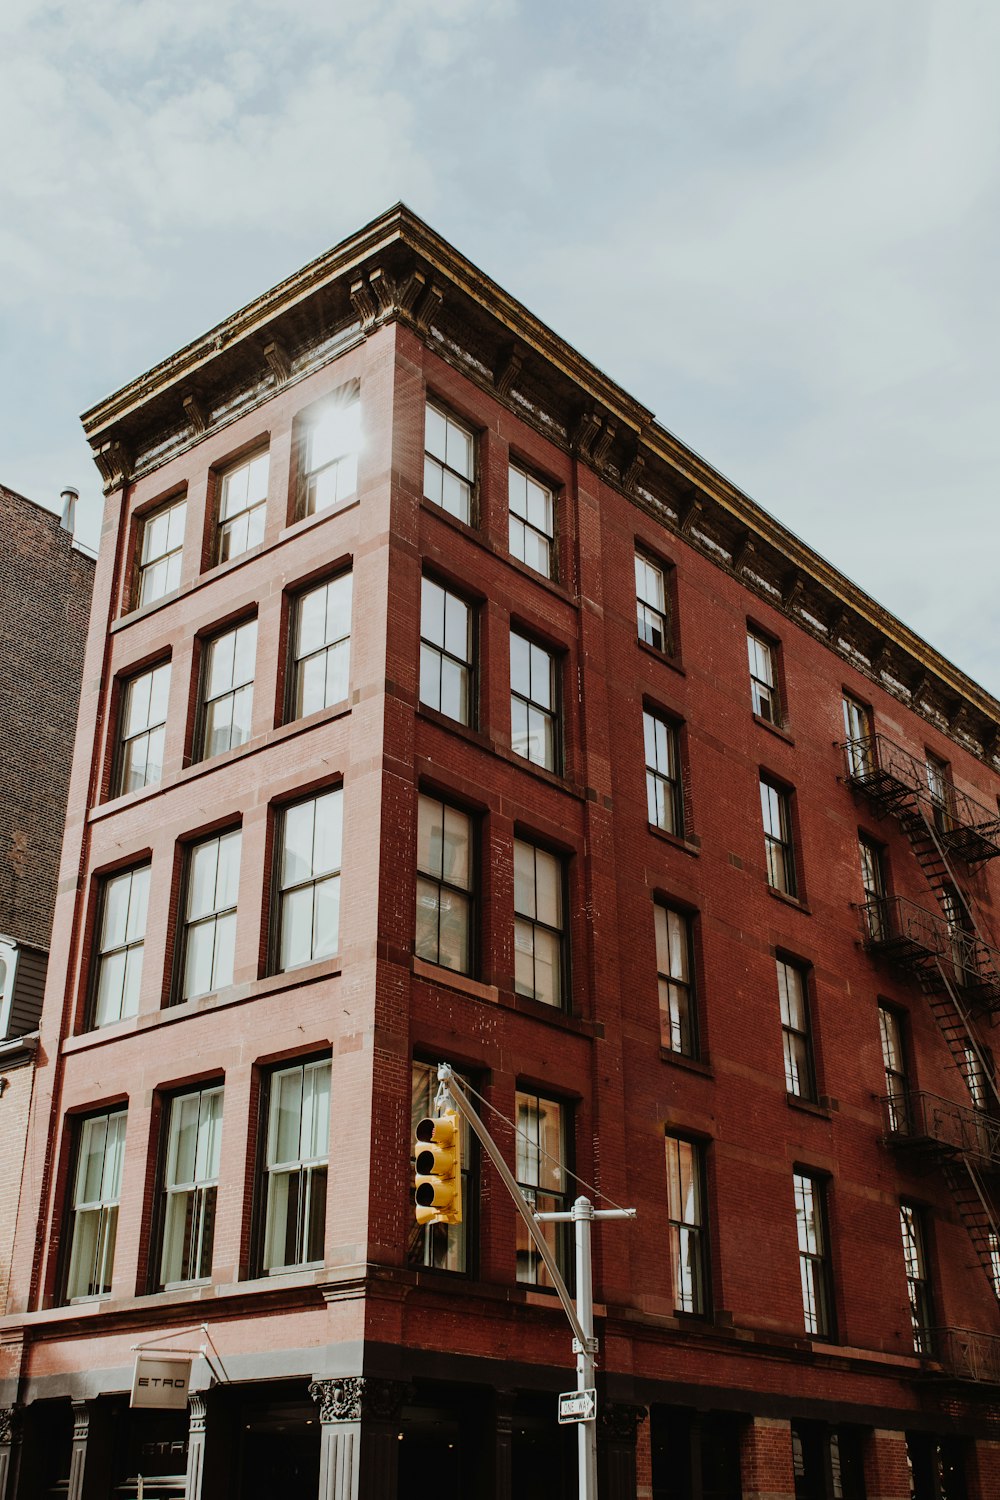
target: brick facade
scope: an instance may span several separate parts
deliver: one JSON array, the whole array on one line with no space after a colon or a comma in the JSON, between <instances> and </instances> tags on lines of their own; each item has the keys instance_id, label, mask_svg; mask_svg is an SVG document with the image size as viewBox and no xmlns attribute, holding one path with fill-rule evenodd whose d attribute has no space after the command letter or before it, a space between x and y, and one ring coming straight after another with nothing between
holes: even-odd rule
<instances>
[{"instance_id":1,"label":"brick facade","mask_svg":"<svg viewBox=\"0 0 1000 1500\"><path fill-rule=\"evenodd\" d=\"M125 1410L134 1345L206 1321L228 1377L217 1390L196 1360L192 1409L157 1428L207 1494L257 1496L282 1475L289 1496L422 1495L424 1465L463 1496L570 1495L575 1485L574 1435L554 1424L554 1393L573 1383L568 1329L551 1292L527 1282L513 1205L487 1164L472 1162L464 1273L414 1255L410 1158L412 1066L446 1060L471 1082L505 1158L529 1181L513 1131L560 1120L567 1166L608 1201L637 1207L635 1224L602 1224L595 1235L603 1496L905 1497L912 1462L918 1500L991 1494L997 1298L953 1191L955 1162L990 1163L990 1081L981 1100L914 977L862 944L860 833L882 849L890 896L926 909L939 901L903 827L859 787L841 748L845 692L922 768L928 752L948 762L955 801L941 813L945 839L962 823L965 793L992 810L978 837L996 839L998 705L778 527L405 211L398 211L84 419L107 483L104 543L97 570L26 1180L1 1351L6 1398L25 1407L17 1496L37 1481L46 1431L56 1469L71 1463L69 1401L119 1434L110 1456L83 1436L84 1466L104 1484L131 1484L153 1428ZM321 1259L266 1262L277 1177L267 1176L277 1074L330 1059L330 1163ZM289 807L340 787L344 814L337 953L282 972L275 923L292 878L282 857ZM224 1099L209 1273L165 1284L165 1137L176 1098L222 1084ZM444 911L417 870L419 796L451 808L471 842L471 958L452 969L415 952L415 912ZM187 1000L179 995L195 845L236 826L242 831L231 980ZM70 1258L83 1238L75 1165L84 1121L128 1108L114 1250L105 1286L70 1303ZM301 595L350 569L354 577L348 696L297 718L289 692ZM252 705L245 742L207 759L200 741L207 655L220 631L257 619ZM302 429L317 401L358 391L363 436L353 490L313 516L297 508L309 451ZM441 709L420 673L423 581L447 590L473 621L469 723ZM96 1026L110 879L149 866L141 982L118 1019ZM929 1130L920 1153L885 1144L880 1003L902 1028L908 1088L947 1103L944 1125L976 1132L960 1153ZM550 769L527 759L512 714L511 634L534 643L554 675L558 749ZM474 505L466 522L425 496L427 400L475 437ZM160 776L141 788L120 790L129 685L169 661ZM266 446L271 462L259 544L220 564L214 548L227 473ZM510 464L553 493L552 577L510 555ZM187 511L170 590L145 604L138 569L157 512L184 497ZM672 832L650 821L643 711L667 727L680 766ZM934 1345L915 1346L900 1226L900 1201L922 1212L921 1292L933 1301ZM795 892L778 891L761 820L761 779L782 793ZM661 570L669 628L665 642L637 640L636 555ZM525 951L561 930L564 1005L525 992ZM772 644L780 713L754 714L747 663L748 626ZM526 910L524 850L556 861L564 916ZM657 960L656 909L673 911L690 937L686 972ZM960 878L988 919L997 880L980 846ZM812 1192L822 1248L808 1264L797 1237L796 1193ZM778 970L800 988L807 1021L782 1023ZM539 1193L581 1191L540 1159ZM667 1161L691 1173L672 1199ZM691 1258L676 1253L678 1223L690 1229Z\"/></svg>"}]
</instances>

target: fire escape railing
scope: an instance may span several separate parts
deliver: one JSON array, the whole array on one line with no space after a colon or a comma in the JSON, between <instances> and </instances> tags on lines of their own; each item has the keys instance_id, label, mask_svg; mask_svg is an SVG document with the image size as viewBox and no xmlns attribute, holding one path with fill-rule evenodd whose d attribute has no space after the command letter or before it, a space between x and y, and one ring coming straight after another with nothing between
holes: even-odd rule
<instances>
[{"instance_id":1,"label":"fire escape railing","mask_svg":"<svg viewBox=\"0 0 1000 1500\"><path fill-rule=\"evenodd\" d=\"M1000 1337L978 1331L961 1328L944 1327L930 1330L930 1341L935 1357L950 1375L959 1379L992 1384L1000 1384Z\"/></svg>"},{"instance_id":2,"label":"fire escape railing","mask_svg":"<svg viewBox=\"0 0 1000 1500\"><path fill-rule=\"evenodd\" d=\"M1000 1122L984 1112L924 1091L910 1090L880 1098L884 1138L887 1144L903 1148L931 1148L945 1155L970 1159L989 1172L1000 1171Z\"/></svg>"},{"instance_id":3,"label":"fire escape railing","mask_svg":"<svg viewBox=\"0 0 1000 1500\"><path fill-rule=\"evenodd\" d=\"M944 849L971 864L976 864L1000 855L1000 815L957 787L951 779L942 779L939 788L932 787L928 779L927 764L882 734L875 733L843 742L847 781L860 787L887 811L901 812L912 806L915 799L930 810L938 837Z\"/></svg>"},{"instance_id":4,"label":"fire escape railing","mask_svg":"<svg viewBox=\"0 0 1000 1500\"><path fill-rule=\"evenodd\" d=\"M943 969L976 1008L989 1012L1000 1007L1000 951L989 944L977 933L950 925L942 914L925 908L905 897L884 895L858 907L865 947L882 953L892 962L911 972L919 970L922 978L934 987Z\"/></svg>"}]
</instances>

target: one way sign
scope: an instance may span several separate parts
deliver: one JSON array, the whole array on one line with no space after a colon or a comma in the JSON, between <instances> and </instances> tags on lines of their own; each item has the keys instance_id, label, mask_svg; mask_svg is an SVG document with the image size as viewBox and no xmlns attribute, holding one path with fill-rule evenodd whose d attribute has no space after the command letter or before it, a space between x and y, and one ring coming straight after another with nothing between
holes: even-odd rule
<instances>
[{"instance_id":1,"label":"one way sign","mask_svg":"<svg viewBox=\"0 0 1000 1500\"><path fill-rule=\"evenodd\" d=\"M595 1421L597 1408L596 1388L560 1393L558 1399L558 1420L560 1424Z\"/></svg>"}]
</instances>

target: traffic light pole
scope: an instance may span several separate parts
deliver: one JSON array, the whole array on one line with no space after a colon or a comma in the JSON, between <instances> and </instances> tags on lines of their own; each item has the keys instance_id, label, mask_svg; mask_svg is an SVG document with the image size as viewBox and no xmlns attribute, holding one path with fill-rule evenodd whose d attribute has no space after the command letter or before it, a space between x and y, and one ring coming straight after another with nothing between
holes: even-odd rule
<instances>
[{"instance_id":1,"label":"traffic light pole","mask_svg":"<svg viewBox=\"0 0 1000 1500\"><path fill-rule=\"evenodd\" d=\"M577 1197L570 1212L535 1213L509 1169L492 1137L455 1077L449 1064L441 1064L438 1069L439 1099L446 1093L480 1141L508 1190L558 1294L574 1335L573 1350L576 1355L577 1389L582 1393L594 1390L598 1344L594 1329L591 1232L594 1220L635 1219L636 1209L595 1210L590 1200L584 1196ZM574 1304L539 1224L550 1222L572 1222L575 1227L576 1277L577 1298ZM597 1500L596 1447L596 1410L590 1418L578 1421L578 1452L579 1500Z\"/></svg>"}]
</instances>

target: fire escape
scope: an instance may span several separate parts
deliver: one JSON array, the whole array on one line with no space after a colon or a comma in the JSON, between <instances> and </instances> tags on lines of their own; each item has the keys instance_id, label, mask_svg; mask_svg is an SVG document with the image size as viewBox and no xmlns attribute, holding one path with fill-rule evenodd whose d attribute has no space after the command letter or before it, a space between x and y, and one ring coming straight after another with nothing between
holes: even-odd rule
<instances>
[{"instance_id":1,"label":"fire escape","mask_svg":"<svg viewBox=\"0 0 1000 1500\"><path fill-rule=\"evenodd\" d=\"M913 978L926 998L955 1064L968 1089L972 1108L917 1091L882 1100L885 1139L891 1146L924 1153L939 1164L993 1292L1000 1303L1000 1224L989 1181L1000 1176L1000 1121L987 1111L994 1107L1000 1115L1000 1091L984 1033L1000 1013L1000 951L989 942L975 901L955 876L957 863L971 871L1000 854L1000 817L928 769L928 765L879 733L845 741L846 782L864 792L881 816L892 815L902 827L936 900L932 910L898 896L881 896L861 908L865 944Z\"/></svg>"}]
</instances>

